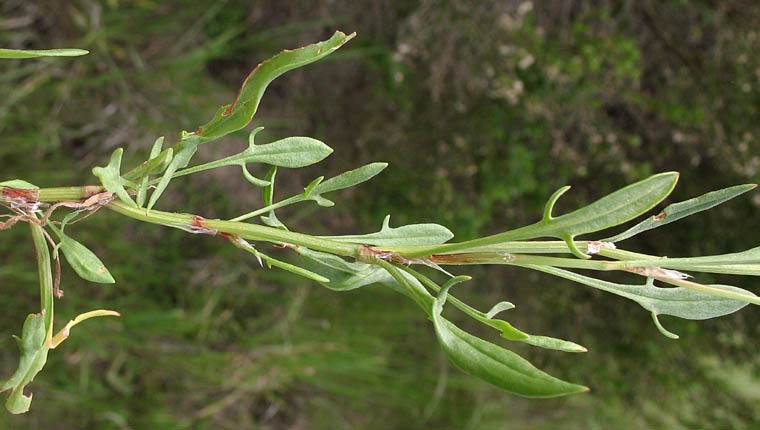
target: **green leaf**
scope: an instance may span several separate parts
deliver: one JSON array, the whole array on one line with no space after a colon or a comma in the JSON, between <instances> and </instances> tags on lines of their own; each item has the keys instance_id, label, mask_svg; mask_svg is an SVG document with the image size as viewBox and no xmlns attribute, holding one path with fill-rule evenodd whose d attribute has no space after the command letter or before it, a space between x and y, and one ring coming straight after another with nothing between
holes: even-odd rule
<instances>
[{"instance_id":1,"label":"green leaf","mask_svg":"<svg viewBox=\"0 0 760 430\"><path fill-rule=\"evenodd\" d=\"M436 224L429 223L425 224L414 224L393 228L389 226L390 215L387 215L379 232L362 235L326 236L322 238L343 242L361 243L378 246L415 245L434 245L443 243L451 239L454 235L450 230L443 226Z\"/></svg>"},{"instance_id":2,"label":"green leaf","mask_svg":"<svg viewBox=\"0 0 760 430\"><path fill-rule=\"evenodd\" d=\"M164 138L163 136L156 139L153 145L149 156L149 160L142 165L126 175L127 180L132 178L131 173L135 178L141 178L140 184L137 193L137 204L140 208L144 205L150 180L150 175L154 173L161 173L169 164L173 157L173 149L169 148L162 152Z\"/></svg>"},{"instance_id":3,"label":"green leaf","mask_svg":"<svg viewBox=\"0 0 760 430\"><path fill-rule=\"evenodd\" d=\"M665 258L641 260L626 260L628 267L635 267L639 266L644 267L653 265L671 268L682 268L687 269L691 266L710 265L745 265L760 264L760 247L756 247L741 252L708 256L676 258Z\"/></svg>"},{"instance_id":4,"label":"green leaf","mask_svg":"<svg viewBox=\"0 0 760 430\"><path fill-rule=\"evenodd\" d=\"M659 214L647 219L625 231L612 237L602 240L612 242L618 242L631 237L645 231L650 230L665 225L701 211L707 210L744 193L755 188L757 184L743 184L707 193L701 196L677 203L669 205Z\"/></svg>"},{"instance_id":5,"label":"green leaf","mask_svg":"<svg viewBox=\"0 0 760 430\"><path fill-rule=\"evenodd\" d=\"M382 171L387 165L387 163L372 163L356 169L348 171L327 180L323 181L323 177L319 177L312 181L304 190L304 192L281 201L231 219L230 221L242 221L274 209L301 202L307 200L313 200L319 205L325 207L330 207L334 205L333 202L321 196L321 194L342 189L351 187L370 179Z\"/></svg>"},{"instance_id":6,"label":"green leaf","mask_svg":"<svg viewBox=\"0 0 760 430\"><path fill-rule=\"evenodd\" d=\"M27 58L44 57L76 56L88 55L89 51L78 49L66 49L68 48L60 49L36 50L21 50L0 48L0 58L13 59Z\"/></svg>"},{"instance_id":7,"label":"green leaf","mask_svg":"<svg viewBox=\"0 0 760 430\"><path fill-rule=\"evenodd\" d=\"M369 180L378 174L388 166L388 163L380 162L375 162L340 174L336 176L318 184L313 190L311 194L316 195L322 194L333 191L349 188Z\"/></svg>"},{"instance_id":8,"label":"green leaf","mask_svg":"<svg viewBox=\"0 0 760 430\"><path fill-rule=\"evenodd\" d=\"M746 306L748 302L718 296L682 287L666 288L656 287L650 277L645 285L631 285L619 284L600 280L581 275L562 269L551 267L526 264L521 266L545 272L633 300L652 313L653 320L661 333L667 337L676 338L679 337L663 328L658 319L658 315L664 314L692 320L702 320L730 314L739 310ZM710 287L756 297L753 293L736 287L721 285L713 285Z\"/></svg>"},{"instance_id":9,"label":"green leaf","mask_svg":"<svg viewBox=\"0 0 760 430\"><path fill-rule=\"evenodd\" d=\"M536 368L526 360L512 352L465 332L441 316L442 311L451 283L441 290L433 306L432 317L437 337L444 351L457 366L464 371L506 391L528 397L553 397L588 391L588 388L560 380Z\"/></svg>"},{"instance_id":10,"label":"green leaf","mask_svg":"<svg viewBox=\"0 0 760 430\"><path fill-rule=\"evenodd\" d=\"M576 235L598 231L626 222L649 210L670 194L675 186L679 175L675 172L668 172L655 175L614 192L584 207L567 214L555 218L551 216L552 209L558 198L567 191L569 187L558 190L550 199L546 207L543 220L539 224L540 236L547 236L559 238L565 240L575 255L582 258L590 258L576 247L573 240Z\"/></svg>"},{"instance_id":11,"label":"green leaf","mask_svg":"<svg viewBox=\"0 0 760 430\"><path fill-rule=\"evenodd\" d=\"M313 200L319 205L325 207L333 206L335 203L322 197L322 194L352 187L369 180L378 174L387 167L388 163L376 162L348 171L342 173L323 182L319 177L305 188L304 199Z\"/></svg>"},{"instance_id":12,"label":"green leaf","mask_svg":"<svg viewBox=\"0 0 760 430\"><path fill-rule=\"evenodd\" d=\"M123 202L134 207L138 207L132 199L124 187L129 186L136 188L136 184L122 178L120 173L123 148L117 148L112 155L108 165L104 167L96 167L92 169L93 174L98 177L106 190L117 195Z\"/></svg>"},{"instance_id":13,"label":"green leaf","mask_svg":"<svg viewBox=\"0 0 760 430\"><path fill-rule=\"evenodd\" d=\"M249 145L247 149L237 154L218 160L178 171L174 174L175 178L189 174L230 165L243 166L249 163L262 163L280 167L295 168L305 167L321 161L332 153L332 149L320 141L309 137L289 137L267 144L255 145L254 136L264 128L260 127L252 131L249 137Z\"/></svg>"},{"instance_id":14,"label":"green leaf","mask_svg":"<svg viewBox=\"0 0 760 430\"><path fill-rule=\"evenodd\" d=\"M605 229L628 221L646 212L668 196L675 186L678 178L678 172L668 172L655 175L620 189L584 207L556 218L551 215L555 202L571 187L567 186L555 192L548 201L542 220L534 224L494 235L455 244L446 244L405 253L410 257L470 249L512 241L544 237L554 237L564 240L573 254L580 258L591 258L578 249L573 240L575 236Z\"/></svg>"},{"instance_id":15,"label":"green leaf","mask_svg":"<svg viewBox=\"0 0 760 430\"><path fill-rule=\"evenodd\" d=\"M92 282L112 284L115 280L102 262L93 252L79 242L66 235L63 231L52 224L48 224L48 227L59 237L60 241L59 247L67 261L77 274L84 279Z\"/></svg>"},{"instance_id":16,"label":"green leaf","mask_svg":"<svg viewBox=\"0 0 760 430\"><path fill-rule=\"evenodd\" d=\"M573 342L545 336L541 336L531 335L516 328L507 321L493 318L500 312L516 307L511 303L503 301L496 304L486 313L481 312L465 303L453 296L449 295L449 302L469 316L482 323L500 331L502 337L509 340L522 342L546 349L560 350L566 352L587 352L586 348ZM437 293L443 289L427 277L407 267L402 267L402 269L409 273ZM448 281L443 287L452 286L457 283L471 278L467 276L458 276Z\"/></svg>"},{"instance_id":17,"label":"green leaf","mask_svg":"<svg viewBox=\"0 0 760 430\"><path fill-rule=\"evenodd\" d=\"M274 258L259 252L258 251L258 256L264 260L270 268L274 266L303 277L322 283L329 283L330 279L308 270L300 267Z\"/></svg>"},{"instance_id":18,"label":"green leaf","mask_svg":"<svg viewBox=\"0 0 760 430\"><path fill-rule=\"evenodd\" d=\"M181 140L174 148L174 157L150 198L147 209L151 209L160 197L177 171L188 166L190 160L197 150L197 145L214 140L241 129L247 125L255 113L264 91L270 82L287 71L303 66L318 60L331 53L352 38L355 34L347 35L337 31L329 40L294 50L284 51L257 66L246 79L235 101L231 104L220 108L212 119L193 133L183 133ZM268 184L251 176L243 164L243 175L255 185L264 186ZM285 164L294 161L285 159ZM269 154L272 159L276 155Z\"/></svg>"},{"instance_id":19,"label":"green leaf","mask_svg":"<svg viewBox=\"0 0 760 430\"><path fill-rule=\"evenodd\" d=\"M324 176L319 176L310 182L304 189L304 194L303 192L304 197L310 197L315 187L321 183L324 179Z\"/></svg>"},{"instance_id":20,"label":"green leaf","mask_svg":"<svg viewBox=\"0 0 760 430\"><path fill-rule=\"evenodd\" d=\"M45 365L49 349L47 342L47 331L44 313L28 315L23 325L21 338L14 336L20 351L19 366L12 376L0 386L0 392L11 389L11 392L6 402L6 407L12 414L20 414L28 411L32 400L32 394L24 395L23 390L29 384Z\"/></svg>"},{"instance_id":21,"label":"green leaf","mask_svg":"<svg viewBox=\"0 0 760 430\"><path fill-rule=\"evenodd\" d=\"M399 270L398 266L383 260L377 260L376 264L383 268L393 277L394 283L385 283L392 288L411 298L424 311L432 318L433 306L435 300L420 282L418 279L406 272ZM402 289L397 289L399 285Z\"/></svg>"},{"instance_id":22,"label":"green leaf","mask_svg":"<svg viewBox=\"0 0 760 430\"><path fill-rule=\"evenodd\" d=\"M6 402L6 407L11 413L18 414L28 412L33 395L26 396L23 392L25 386L29 384L45 365L49 349L49 340L53 329L54 305L54 290L50 260L50 255L44 232L42 227L32 223L30 225L38 266L38 273L40 281L40 294L42 311L38 314L32 314L28 315L23 325L21 338L15 337L21 354L18 368L11 377L0 386L0 392L10 389L11 392Z\"/></svg>"},{"instance_id":23,"label":"green leaf","mask_svg":"<svg viewBox=\"0 0 760 430\"><path fill-rule=\"evenodd\" d=\"M267 144L259 145L254 148L251 140L251 147L242 153L246 155L238 155L247 163L263 163L275 166L290 168L299 168L308 166L316 163L322 160L332 153L332 149L321 141L308 137L289 137Z\"/></svg>"},{"instance_id":24,"label":"green leaf","mask_svg":"<svg viewBox=\"0 0 760 430\"><path fill-rule=\"evenodd\" d=\"M258 65L249 75L244 82L237 97L233 103L222 107L208 123L200 127L195 134L202 137L206 140L213 140L243 128L248 124L255 113L265 89L276 78L286 72L306 65L318 60L330 54L354 37L354 34L346 35L341 32L336 32L329 40L292 50L287 50L280 53Z\"/></svg>"},{"instance_id":25,"label":"green leaf","mask_svg":"<svg viewBox=\"0 0 760 430\"><path fill-rule=\"evenodd\" d=\"M143 178L147 175L162 172L168 165L173 155L173 151L170 147L162 152L164 137L159 137L154 142L148 160L142 163L128 172L122 175L123 179L132 180Z\"/></svg>"},{"instance_id":26,"label":"green leaf","mask_svg":"<svg viewBox=\"0 0 760 430\"><path fill-rule=\"evenodd\" d=\"M199 137L185 133L183 133L182 139L173 149L174 155L155 189L151 194L147 208L148 211L153 207L165 190L169 183L173 178L177 170L187 167L191 159L197 150L197 146L204 142Z\"/></svg>"},{"instance_id":27,"label":"green leaf","mask_svg":"<svg viewBox=\"0 0 760 430\"><path fill-rule=\"evenodd\" d=\"M306 269L300 267L286 262L281 261L266 255L257 250L253 245L241 238L231 240L233 245L248 252L254 254L261 264L262 259L266 262L268 267L277 267L303 277L322 283L329 283L330 279Z\"/></svg>"},{"instance_id":28,"label":"green leaf","mask_svg":"<svg viewBox=\"0 0 760 430\"><path fill-rule=\"evenodd\" d=\"M15 179L7 181L0 182L0 186L2 186L19 189L39 189L39 187L26 181L19 179Z\"/></svg>"},{"instance_id":29,"label":"green leaf","mask_svg":"<svg viewBox=\"0 0 760 430\"><path fill-rule=\"evenodd\" d=\"M330 283L322 283L323 286L334 291L347 291L376 283L380 283L393 282L393 278L382 268L378 266L359 262L349 262L340 257L330 254L313 250L303 247L297 247L296 250L304 259L307 268L312 271L330 280Z\"/></svg>"},{"instance_id":30,"label":"green leaf","mask_svg":"<svg viewBox=\"0 0 760 430\"><path fill-rule=\"evenodd\" d=\"M305 257L317 263L330 273L331 284L322 284L327 287L345 291L378 282L388 285L410 297L424 310L431 315L438 335L444 350L454 363L465 371L498 387L514 393L532 397L549 397L586 391L587 388L562 381L535 368L528 362L512 352L467 334L440 316L441 303L436 315L434 300L415 277L382 260L377 262L381 267L363 263L351 263L333 255L298 247L297 251ZM446 289L455 283L465 279L465 276L451 280ZM494 311L509 307L500 304ZM391 274L393 283L386 277Z\"/></svg>"}]
</instances>

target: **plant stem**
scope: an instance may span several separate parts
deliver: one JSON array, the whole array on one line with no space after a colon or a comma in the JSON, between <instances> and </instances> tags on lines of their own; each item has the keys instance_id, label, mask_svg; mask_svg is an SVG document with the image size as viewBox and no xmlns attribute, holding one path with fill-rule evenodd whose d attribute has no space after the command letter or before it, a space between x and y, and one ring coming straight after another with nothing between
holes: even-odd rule
<instances>
[{"instance_id":1,"label":"plant stem","mask_svg":"<svg viewBox=\"0 0 760 430\"><path fill-rule=\"evenodd\" d=\"M84 185L86 186L66 187L40 188L38 200L41 202L76 201L86 198L106 190L101 185Z\"/></svg>"},{"instance_id":2,"label":"plant stem","mask_svg":"<svg viewBox=\"0 0 760 430\"><path fill-rule=\"evenodd\" d=\"M52 336L54 309L53 280L52 276L50 256L48 245L44 235L43 228L33 223L30 223L31 231L36 253L36 257L38 264L38 271L40 282L40 288L41 308L44 315L45 326L47 331L47 337L46 342L49 342Z\"/></svg>"},{"instance_id":3,"label":"plant stem","mask_svg":"<svg viewBox=\"0 0 760 430\"><path fill-rule=\"evenodd\" d=\"M105 206L125 216L145 222L173 227L196 233L216 234L219 232L231 235L236 235L248 240L263 241L279 244L292 244L343 256L358 257L363 246L359 244L354 244L334 241L313 236L260 225L239 222L207 219L188 214L179 214L141 208L129 206L120 201L114 201Z\"/></svg>"}]
</instances>

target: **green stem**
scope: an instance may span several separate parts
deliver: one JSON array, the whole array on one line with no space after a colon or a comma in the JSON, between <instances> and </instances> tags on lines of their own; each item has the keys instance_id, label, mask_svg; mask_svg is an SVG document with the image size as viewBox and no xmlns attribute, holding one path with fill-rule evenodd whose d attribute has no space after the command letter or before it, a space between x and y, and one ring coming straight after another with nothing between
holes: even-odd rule
<instances>
[{"instance_id":1,"label":"green stem","mask_svg":"<svg viewBox=\"0 0 760 430\"><path fill-rule=\"evenodd\" d=\"M268 212L288 205L297 203L306 200L303 196L303 194L299 194L280 201L267 206L245 214L239 216L230 220L231 221L241 221L260 215L264 214Z\"/></svg>"},{"instance_id":2,"label":"green stem","mask_svg":"<svg viewBox=\"0 0 760 430\"><path fill-rule=\"evenodd\" d=\"M439 264L540 264L556 267L575 268L608 271L636 267L660 267L688 271L756 275L760 270L759 265L707 265L679 264L678 260L631 252L602 246L598 255L619 261L585 260L543 256L531 256L525 254L552 253L571 253L565 241L509 241L494 243L495 239L503 240L509 236L521 237L526 233L525 227L480 239L463 242L431 246L406 246L376 247L378 251L393 252L404 258L413 258L417 256L431 256L431 260ZM237 234L246 239L266 241L276 243L289 243L340 255L355 257L359 255L361 245L323 239L308 235L240 222L244 220L306 199L300 194L227 221L200 219L204 227L229 234ZM192 229L194 216L128 207L117 200L108 205L113 210L142 221L185 229ZM103 190L100 185L89 185L80 187L43 188L39 190L39 201L47 202L84 199ZM577 241L578 248L587 252L589 241Z\"/></svg>"},{"instance_id":3,"label":"green stem","mask_svg":"<svg viewBox=\"0 0 760 430\"><path fill-rule=\"evenodd\" d=\"M36 253L36 257L38 264L38 271L40 282L40 288L41 308L44 314L45 325L47 332L47 337L46 342L50 340L52 336L54 309L53 280L51 266L50 254L47 242L43 232L43 228L30 222L31 231Z\"/></svg>"},{"instance_id":4,"label":"green stem","mask_svg":"<svg viewBox=\"0 0 760 430\"><path fill-rule=\"evenodd\" d=\"M448 253L493 245L501 244L505 242L533 238L543 235L539 233L545 225L545 221L540 221L534 224L497 234L462 242L430 246L409 247L401 252L408 257L417 257L428 256L434 254Z\"/></svg>"},{"instance_id":5,"label":"green stem","mask_svg":"<svg viewBox=\"0 0 760 430\"><path fill-rule=\"evenodd\" d=\"M87 186L67 187L41 188L39 191L38 201L43 202L74 201L84 199L98 193L105 191L103 187L99 185L85 185Z\"/></svg>"},{"instance_id":6,"label":"green stem","mask_svg":"<svg viewBox=\"0 0 760 430\"><path fill-rule=\"evenodd\" d=\"M263 241L279 244L292 244L344 256L359 257L363 245L339 242L304 234L282 230L265 226L240 222L207 219L187 214L179 214L134 207L127 205L120 201L114 201L105 206L118 213L140 221L173 227L194 232L214 234L219 232L231 235L236 235L248 240Z\"/></svg>"}]
</instances>

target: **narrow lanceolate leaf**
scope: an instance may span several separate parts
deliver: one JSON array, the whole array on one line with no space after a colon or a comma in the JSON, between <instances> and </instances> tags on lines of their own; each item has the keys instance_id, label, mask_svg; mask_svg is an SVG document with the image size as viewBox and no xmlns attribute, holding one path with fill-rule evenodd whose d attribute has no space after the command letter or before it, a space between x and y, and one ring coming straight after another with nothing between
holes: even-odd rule
<instances>
[{"instance_id":1,"label":"narrow lanceolate leaf","mask_svg":"<svg viewBox=\"0 0 760 430\"><path fill-rule=\"evenodd\" d=\"M678 336L666 330L659 322L658 315L664 314L692 320L699 320L712 318L730 314L739 310L746 306L747 302L714 295L683 287L667 288L656 287L650 277L645 285L631 285L619 284L600 280L581 275L562 269L547 266L529 265L522 266L545 272L630 299L637 302L644 308L651 312L654 322L661 333L667 337L678 338ZM734 292L752 297L756 297L753 293L736 287L721 285L710 286L721 290Z\"/></svg>"},{"instance_id":2,"label":"narrow lanceolate leaf","mask_svg":"<svg viewBox=\"0 0 760 430\"><path fill-rule=\"evenodd\" d=\"M28 411L32 400L32 394L24 395L23 390L41 370L45 365L49 349L47 342L47 331L44 314L29 314L23 325L21 338L14 336L20 351L19 365L16 372L0 387L0 391L12 390L6 401L6 407L11 413L20 414Z\"/></svg>"},{"instance_id":3,"label":"narrow lanceolate leaf","mask_svg":"<svg viewBox=\"0 0 760 430\"><path fill-rule=\"evenodd\" d=\"M670 268L680 268L687 269L691 266L712 265L749 265L760 264L760 247L756 247L745 251L734 253L696 257L670 258L664 258L648 260L627 260L625 264L630 267L658 265Z\"/></svg>"},{"instance_id":4,"label":"narrow lanceolate leaf","mask_svg":"<svg viewBox=\"0 0 760 430\"><path fill-rule=\"evenodd\" d=\"M122 148L117 148L112 155L108 165L104 167L96 167L92 169L93 174L99 178L104 188L108 191L115 194L125 203L133 207L137 207L136 203L131 198L125 188L125 186L131 186L136 188L136 184L130 182L122 178L120 173L123 150Z\"/></svg>"},{"instance_id":5,"label":"narrow lanceolate leaf","mask_svg":"<svg viewBox=\"0 0 760 430\"><path fill-rule=\"evenodd\" d=\"M61 49L35 50L21 50L0 48L0 58L13 59L27 58L44 57L78 56L87 55L89 51L78 49L69 49L65 48Z\"/></svg>"},{"instance_id":6,"label":"narrow lanceolate leaf","mask_svg":"<svg viewBox=\"0 0 760 430\"><path fill-rule=\"evenodd\" d=\"M306 137L289 137L267 144L255 145L254 136L264 127L258 127L249 135L249 147L240 153L222 159L196 166L176 172L173 177L181 176L202 171L231 165L244 166L249 163L260 163L289 168L300 168L314 164L322 160L332 153L332 149L317 139Z\"/></svg>"},{"instance_id":7,"label":"narrow lanceolate leaf","mask_svg":"<svg viewBox=\"0 0 760 430\"><path fill-rule=\"evenodd\" d=\"M439 293L433 308L432 317L438 339L444 351L457 366L464 371L506 391L528 397L553 397L588 391L588 388L560 380L538 369L517 354L465 332L441 316L443 306L446 301L448 286Z\"/></svg>"},{"instance_id":8,"label":"narrow lanceolate leaf","mask_svg":"<svg viewBox=\"0 0 760 430\"><path fill-rule=\"evenodd\" d=\"M310 200L314 200L318 205L327 207L335 205L333 202L322 197L322 194L352 187L369 180L378 174L389 165L383 162L376 162L348 171L344 172L334 177L324 181L318 181L315 185L307 187L304 194L304 198Z\"/></svg>"},{"instance_id":9,"label":"narrow lanceolate leaf","mask_svg":"<svg viewBox=\"0 0 760 430\"><path fill-rule=\"evenodd\" d=\"M67 261L77 274L82 278L89 281L99 283L115 283L115 280L102 262L95 254L82 244L67 235L53 224L48 224L48 227L59 237L60 241L59 248L63 253Z\"/></svg>"},{"instance_id":10,"label":"narrow lanceolate leaf","mask_svg":"<svg viewBox=\"0 0 760 430\"><path fill-rule=\"evenodd\" d=\"M451 239L454 235L450 230L443 226L429 223L425 224L417 224L407 225L395 228L389 227L390 215L387 215L384 220L380 231L375 233L360 235L328 236L323 238L344 242L360 243L378 246L423 245L434 245L443 243Z\"/></svg>"},{"instance_id":11,"label":"narrow lanceolate leaf","mask_svg":"<svg viewBox=\"0 0 760 430\"><path fill-rule=\"evenodd\" d=\"M337 32L328 40L297 49L284 51L257 66L249 75L244 82L235 100L232 104L222 107L208 123L202 126L194 133L208 140L213 140L243 128L248 124L255 113L266 87L276 78L286 72L306 65L318 60L330 54L339 48L354 36L354 34L346 35L341 32Z\"/></svg>"},{"instance_id":12,"label":"narrow lanceolate leaf","mask_svg":"<svg viewBox=\"0 0 760 430\"><path fill-rule=\"evenodd\" d=\"M610 238L604 239L602 241L614 242L618 242L631 237L645 231L653 229L673 222L693 214L699 212L709 209L755 188L757 184L743 184L707 193L701 196L677 203L669 205L659 214L647 219L625 231Z\"/></svg>"},{"instance_id":13,"label":"narrow lanceolate leaf","mask_svg":"<svg viewBox=\"0 0 760 430\"><path fill-rule=\"evenodd\" d=\"M156 187L150 197L147 207L148 211L153 207L163 193L174 176L175 172L180 169L187 167L194 154L197 152L197 146L204 142L199 137L185 133L183 133L182 138L173 149L174 154L172 159Z\"/></svg>"},{"instance_id":14,"label":"narrow lanceolate leaf","mask_svg":"<svg viewBox=\"0 0 760 430\"><path fill-rule=\"evenodd\" d=\"M153 145L149 156L149 160L141 166L126 175L126 179L131 179L130 173L134 175L134 179L141 178L136 198L138 207L143 207L147 194L151 174L162 172L170 163L173 157L173 149L169 148L162 152L164 138L163 136L156 139ZM140 171L141 167L144 171Z\"/></svg>"}]
</instances>

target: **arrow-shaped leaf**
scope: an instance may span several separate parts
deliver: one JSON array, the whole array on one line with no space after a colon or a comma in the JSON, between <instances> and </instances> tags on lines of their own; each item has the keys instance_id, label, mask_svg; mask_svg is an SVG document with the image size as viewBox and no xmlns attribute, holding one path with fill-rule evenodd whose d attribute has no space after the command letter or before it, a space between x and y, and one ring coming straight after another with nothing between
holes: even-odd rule
<instances>
[{"instance_id":1,"label":"arrow-shaped leaf","mask_svg":"<svg viewBox=\"0 0 760 430\"><path fill-rule=\"evenodd\" d=\"M107 166L103 167L96 167L92 169L93 174L98 177L106 190L117 195L123 202L133 207L137 207L136 203L134 202L125 189L125 186L137 187L137 185L122 178L120 174L123 149L118 147L113 153Z\"/></svg>"},{"instance_id":2,"label":"arrow-shaped leaf","mask_svg":"<svg viewBox=\"0 0 760 430\"><path fill-rule=\"evenodd\" d=\"M254 136L264 128L259 126L249 136L249 145L247 149L237 154L218 160L178 171L174 174L175 178L189 174L230 165L243 166L249 163L262 163L280 167L293 168L305 167L323 160L332 152L331 148L317 139L306 137L289 137L267 144L255 145Z\"/></svg>"},{"instance_id":3,"label":"arrow-shaped leaf","mask_svg":"<svg viewBox=\"0 0 760 430\"><path fill-rule=\"evenodd\" d=\"M580 258L591 258L577 248L573 240L575 236L605 229L628 221L646 212L668 196L675 186L678 178L678 172L668 172L655 175L620 189L588 205L567 214L557 217L551 215L554 205L560 196L569 190L569 186L561 188L550 197L545 209L543 219L535 224L478 239L452 244L445 244L438 247L425 248L405 254L409 257L428 255L444 252L453 252L512 241L544 237L554 237L564 240L574 255Z\"/></svg>"}]
</instances>

